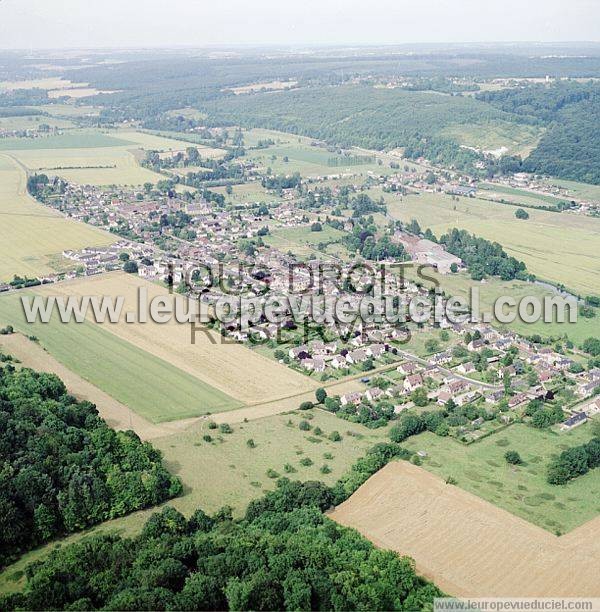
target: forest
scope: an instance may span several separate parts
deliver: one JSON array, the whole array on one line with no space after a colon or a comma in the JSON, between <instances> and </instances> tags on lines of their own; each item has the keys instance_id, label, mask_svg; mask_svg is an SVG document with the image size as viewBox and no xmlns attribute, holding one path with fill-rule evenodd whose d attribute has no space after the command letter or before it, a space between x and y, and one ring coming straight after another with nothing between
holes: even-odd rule
<instances>
[{"instance_id":1,"label":"forest","mask_svg":"<svg viewBox=\"0 0 600 612\"><path fill-rule=\"evenodd\" d=\"M536 85L479 94L478 99L486 102L505 112L513 113L525 121L548 127L546 132L538 145L519 167L514 167L513 171L531 172L600 185L600 137L598 131L600 120L600 84L596 82L582 83L566 81L550 85Z\"/></svg>"},{"instance_id":2,"label":"forest","mask_svg":"<svg viewBox=\"0 0 600 612\"><path fill-rule=\"evenodd\" d=\"M467 266L473 280L480 280L488 276L498 276L503 280L511 280L515 278L523 279L527 277L525 264L513 257L508 256L500 244L472 235L467 231L454 228L439 238L440 243L446 246L447 251L461 258Z\"/></svg>"},{"instance_id":3,"label":"forest","mask_svg":"<svg viewBox=\"0 0 600 612\"><path fill-rule=\"evenodd\" d=\"M18 554L60 535L81 530L103 521L163 502L180 494L182 490L181 482L163 467L161 453L148 443L142 443L134 432L114 432L99 415L96 407L88 402L79 402L68 394L63 382L54 375L26 369L17 370L9 364L0 369L0 566L4 566Z\"/></svg>"},{"instance_id":4,"label":"forest","mask_svg":"<svg viewBox=\"0 0 600 612\"><path fill-rule=\"evenodd\" d=\"M379 550L355 531L338 525L324 515L323 511L347 498L373 473L394 458L407 455L398 445L381 443L355 464L350 472L331 488L319 482L293 482L284 478L278 481L277 488L251 503L242 519L234 520L228 507L210 517L199 509L188 519L172 508L166 507L147 521L140 535L134 538L124 538L118 535L96 535L52 552L46 560L28 566L25 592L0 598L0 608L8 610L20 609L197 610L292 610L307 609L352 610L360 609L415 610L429 607L440 592L435 586L416 575L413 561L390 551Z\"/></svg>"}]
</instances>

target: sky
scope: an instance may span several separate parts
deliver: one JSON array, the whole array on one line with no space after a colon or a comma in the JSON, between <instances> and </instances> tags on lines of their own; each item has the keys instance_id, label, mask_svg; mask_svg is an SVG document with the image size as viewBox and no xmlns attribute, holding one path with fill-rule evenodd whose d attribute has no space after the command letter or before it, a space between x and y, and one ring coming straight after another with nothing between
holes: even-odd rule
<instances>
[{"instance_id":1,"label":"sky","mask_svg":"<svg viewBox=\"0 0 600 612\"><path fill-rule=\"evenodd\" d=\"M275 44L282 45L396 44L422 42L577 41L600 41L600 0L114 0L0 0L0 48L11 49L47 48L150 47Z\"/></svg>"}]
</instances>

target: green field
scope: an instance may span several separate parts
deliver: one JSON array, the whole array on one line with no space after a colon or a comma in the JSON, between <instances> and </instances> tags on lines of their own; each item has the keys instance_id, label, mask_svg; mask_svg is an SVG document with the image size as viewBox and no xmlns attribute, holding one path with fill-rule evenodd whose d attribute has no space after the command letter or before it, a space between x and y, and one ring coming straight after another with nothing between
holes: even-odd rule
<instances>
[{"instance_id":1,"label":"green field","mask_svg":"<svg viewBox=\"0 0 600 612\"><path fill-rule=\"evenodd\" d=\"M59 135L44 136L37 138L12 138L0 139L0 150L8 151L62 149L97 148L123 146L131 145L131 142L95 131L81 131L79 132L72 132Z\"/></svg>"},{"instance_id":2,"label":"green field","mask_svg":"<svg viewBox=\"0 0 600 612\"><path fill-rule=\"evenodd\" d=\"M507 186L488 183L479 183L478 188L483 191L479 193L482 196L493 196L499 199L503 199L507 202L518 203L528 206L540 207L547 206L555 206L562 201L565 201L565 198L555 197L551 195L533 193L529 191L524 190Z\"/></svg>"},{"instance_id":3,"label":"green field","mask_svg":"<svg viewBox=\"0 0 600 612\"><path fill-rule=\"evenodd\" d=\"M430 228L438 237L450 228L464 229L486 239L499 242L509 254L525 262L529 270L540 278L564 284L568 288L576 292L600 295L600 219L529 209L530 218L525 221L514 218L515 207L472 198L462 198L457 202L448 195L436 193L425 193L401 197L383 193L387 201L390 216L407 222L416 217L423 229ZM381 194L378 190L372 190L376 198Z\"/></svg>"},{"instance_id":4,"label":"green field","mask_svg":"<svg viewBox=\"0 0 600 612\"><path fill-rule=\"evenodd\" d=\"M600 200L600 185L594 185L561 179L551 178L546 181L547 184L554 185L567 189L568 193L579 198L599 202Z\"/></svg>"},{"instance_id":5,"label":"green field","mask_svg":"<svg viewBox=\"0 0 600 612\"><path fill-rule=\"evenodd\" d=\"M12 159L0 153L0 280L11 280L15 274L34 276L49 274L62 267L62 252L66 249L78 249L88 246L101 246L114 242L114 236L102 231L68 219L35 201L26 193L26 175L22 168Z\"/></svg>"},{"instance_id":6,"label":"green field","mask_svg":"<svg viewBox=\"0 0 600 612\"><path fill-rule=\"evenodd\" d=\"M49 324L26 324L20 302L20 293L0 296L0 326L8 324L27 335L34 335L39 338L40 344L65 366L86 380L95 385L142 416L155 423L172 421L213 412L220 412L239 407L241 404L220 391L158 358L117 337L100 326L89 322L62 324L55 316Z\"/></svg>"},{"instance_id":7,"label":"green field","mask_svg":"<svg viewBox=\"0 0 600 612\"><path fill-rule=\"evenodd\" d=\"M345 233L326 225L322 225L323 229L319 232L315 232L311 231L310 227L297 227L274 230L270 235L264 237L264 240L268 245L286 252L290 250L294 253L300 256L304 256L318 252L316 248L319 243L325 243L339 240Z\"/></svg>"},{"instance_id":8,"label":"green field","mask_svg":"<svg viewBox=\"0 0 600 612\"><path fill-rule=\"evenodd\" d=\"M218 430L209 430L206 421L184 433L155 440L153 444L163 451L168 469L181 477L185 485L191 489L191 494L176 501L180 509L187 514L199 506L209 511L215 511L223 505L231 505L238 515L244 511L248 502L274 487L275 479L267 477L267 470L272 469L282 476L304 480L319 480L332 485L370 446L387 438L387 429L369 430L363 426L346 422L327 412L315 409L310 411L275 416L233 425L233 434L220 434ZM325 435L315 435L313 431L301 431L298 427L299 421L312 418L309 422L313 429L318 426ZM334 429L342 435L341 442L332 442L326 438ZM305 457L310 458L314 465L304 466L299 463ZM201 437L207 433L215 440L208 444ZM332 473L322 474L319 469L326 464ZM257 448L248 448L247 439L253 439ZM289 463L296 471L286 472L284 465ZM360 438L347 435L348 431L362 434ZM331 453L334 459L325 459L324 453Z\"/></svg>"},{"instance_id":9,"label":"green field","mask_svg":"<svg viewBox=\"0 0 600 612\"><path fill-rule=\"evenodd\" d=\"M30 115L26 116L6 117L0 117L0 130L18 130L37 129L41 123L57 128L65 129L75 127L75 124L69 120L40 115Z\"/></svg>"},{"instance_id":10,"label":"green field","mask_svg":"<svg viewBox=\"0 0 600 612\"><path fill-rule=\"evenodd\" d=\"M444 129L439 133L443 136L454 139L462 145L472 147L484 151L491 151L526 157L537 145L541 137L543 130L536 126L531 126L498 120L491 121L493 122L452 125Z\"/></svg>"},{"instance_id":11,"label":"green field","mask_svg":"<svg viewBox=\"0 0 600 612\"><path fill-rule=\"evenodd\" d=\"M428 454L423 461L423 467L443 478L454 477L458 486L512 513L553 532L565 533L586 522L600 513L600 470L596 469L564 486L556 486L546 483L546 471L551 458L567 448L581 444L591 438L590 425L583 425L571 432L557 433L547 430L538 430L522 424L514 424L507 429L467 446L449 438L443 438L428 432L409 439L402 445L413 451L424 451ZM508 449L518 451L524 462L522 466L510 466L503 457Z\"/></svg>"},{"instance_id":12,"label":"green field","mask_svg":"<svg viewBox=\"0 0 600 612\"><path fill-rule=\"evenodd\" d=\"M236 204L257 203L266 203L279 202L282 200L276 194L268 193L266 189L257 181L237 185L233 185L231 195L227 194L226 187L212 187L210 190L224 195L228 203Z\"/></svg>"},{"instance_id":13,"label":"green field","mask_svg":"<svg viewBox=\"0 0 600 612\"><path fill-rule=\"evenodd\" d=\"M251 129L243 132L245 142L247 147L256 146L259 141L272 140L275 144L264 149L252 150L247 150L246 157L266 169L270 167L274 174L290 174L297 172L307 177L314 176L322 176L347 173L366 175L370 171L386 174L391 172L390 168L384 165L380 166L374 159L372 163L354 165L336 152L329 151L324 147L311 144L317 142L313 139L265 129ZM352 150L350 155L358 155L367 156L366 153ZM339 165L328 165L331 159L336 159ZM283 161L286 156L288 161Z\"/></svg>"}]
</instances>

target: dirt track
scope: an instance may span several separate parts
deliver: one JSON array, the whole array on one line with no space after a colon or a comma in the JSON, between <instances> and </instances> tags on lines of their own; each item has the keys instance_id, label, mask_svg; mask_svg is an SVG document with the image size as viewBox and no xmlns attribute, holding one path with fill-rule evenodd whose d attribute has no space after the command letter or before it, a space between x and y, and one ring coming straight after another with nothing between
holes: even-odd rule
<instances>
[{"instance_id":1,"label":"dirt track","mask_svg":"<svg viewBox=\"0 0 600 612\"><path fill-rule=\"evenodd\" d=\"M436 583L440 588L452 595L480 597L508 596L521 597L545 596L600 597L600 516L564 536L558 537L444 481L423 469L402 461L389 464L371 478L348 500L331 513L330 517L340 523L357 529L378 546L391 549L414 558L419 572Z\"/></svg>"}]
</instances>

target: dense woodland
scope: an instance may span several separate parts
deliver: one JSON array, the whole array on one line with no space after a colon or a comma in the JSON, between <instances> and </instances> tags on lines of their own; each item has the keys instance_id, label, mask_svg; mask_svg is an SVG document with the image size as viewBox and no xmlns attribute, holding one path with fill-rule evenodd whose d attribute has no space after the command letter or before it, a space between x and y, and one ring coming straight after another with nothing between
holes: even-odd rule
<instances>
[{"instance_id":1,"label":"dense woodland","mask_svg":"<svg viewBox=\"0 0 600 612\"><path fill-rule=\"evenodd\" d=\"M600 137L598 129L600 122L600 84L596 82L582 84L575 82L560 82L551 86L537 85L480 94L478 98L506 112L513 113L522 120L544 126L547 130L537 147L521 166L513 169L560 177L600 185Z\"/></svg>"},{"instance_id":2,"label":"dense woodland","mask_svg":"<svg viewBox=\"0 0 600 612\"><path fill-rule=\"evenodd\" d=\"M441 591L416 575L413 562L392 552L377 549L355 531L340 526L324 516L323 511L344 500L372 474L392 459L404 455L396 444L378 444L333 488L316 481L303 483L280 479L276 490L250 504L243 519L232 520L230 509L225 508L209 517L200 509L188 520L169 506L151 517L138 537L129 540L117 535L96 535L55 551L44 561L31 565L27 571L28 582L23 594L9 595L0 604L1 609L18 609L203 610L297 610L302 609L353 610L358 609L417 610L429 607Z\"/></svg>"},{"instance_id":3,"label":"dense woodland","mask_svg":"<svg viewBox=\"0 0 600 612\"><path fill-rule=\"evenodd\" d=\"M454 228L439 238L440 243L446 246L447 251L461 258L467 266L473 280L480 280L488 276L498 276L504 280L511 280L515 278L523 279L527 277L525 264L506 253L500 244L475 236L467 231Z\"/></svg>"},{"instance_id":4,"label":"dense woodland","mask_svg":"<svg viewBox=\"0 0 600 612\"><path fill-rule=\"evenodd\" d=\"M98 415L96 408L88 402L79 402L69 395L62 381L54 375L24 369L17 371L9 364L0 369L0 565L4 565L15 555L59 535L80 530L100 522L160 503L179 494L182 490L180 481L162 466L161 454L148 443L142 443L134 432L114 432Z\"/></svg>"}]
</instances>

